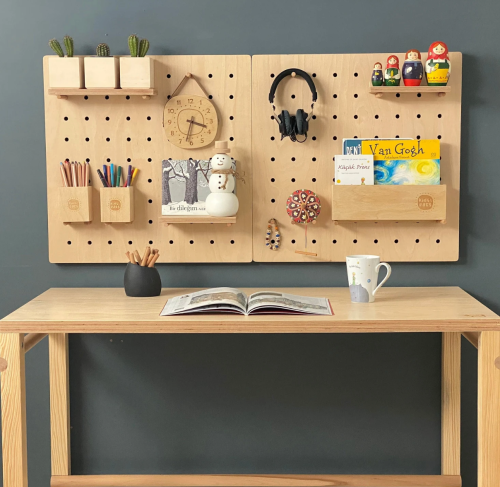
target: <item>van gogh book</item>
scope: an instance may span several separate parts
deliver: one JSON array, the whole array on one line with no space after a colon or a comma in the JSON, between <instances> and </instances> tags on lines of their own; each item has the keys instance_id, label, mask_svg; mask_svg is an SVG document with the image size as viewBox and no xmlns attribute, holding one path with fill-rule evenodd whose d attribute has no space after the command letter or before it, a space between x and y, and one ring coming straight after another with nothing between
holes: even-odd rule
<instances>
[{"instance_id":1,"label":"van gogh book","mask_svg":"<svg viewBox=\"0 0 500 487\"><path fill-rule=\"evenodd\" d=\"M324 298L308 297L270 291L259 291L248 296L240 289L220 287L222 288L214 288L174 297L168 300L160 315L167 316L196 313L235 313L247 315L254 314L299 314L322 315L332 315L333 313L328 299Z\"/></svg>"},{"instance_id":2,"label":"van gogh book","mask_svg":"<svg viewBox=\"0 0 500 487\"><path fill-rule=\"evenodd\" d=\"M211 173L210 160L197 160L193 159L183 160L173 160L170 159L162 161L162 215L208 215L205 206L206 197L210 194L209 184L209 180ZM232 158L233 169L236 170L235 160Z\"/></svg>"},{"instance_id":3,"label":"van gogh book","mask_svg":"<svg viewBox=\"0 0 500 487\"><path fill-rule=\"evenodd\" d=\"M407 139L403 139L397 138L399 139L383 138L382 139L376 138L371 139L369 138L343 138L343 155L362 155L362 149L361 145L362 141L375 141L398 140L414 140L409 138Z\"/></svg>"},{"instance_id":4,"label":"van gogh book","mask_svg":"<svg viewBox=\"0 0 500 487\"><path fill-rule=\"evenodd\" d=\"M340 185L374 185L374 176L373 155L335 155L335 184Z\"/></svg>"},{"instance_id":5,"label":"van gogh book","mask_svg":"<svg viewBox=\"0 0 500 487\"><path fill-rule=\"evenodd\" d=\"M375 184L394 185L440 185L440 140L404 140L400 139L388 141L377 140L373 141L362 141L362 154L373 155L374 159L374 168Z\"/></svg>"}]
</instances>

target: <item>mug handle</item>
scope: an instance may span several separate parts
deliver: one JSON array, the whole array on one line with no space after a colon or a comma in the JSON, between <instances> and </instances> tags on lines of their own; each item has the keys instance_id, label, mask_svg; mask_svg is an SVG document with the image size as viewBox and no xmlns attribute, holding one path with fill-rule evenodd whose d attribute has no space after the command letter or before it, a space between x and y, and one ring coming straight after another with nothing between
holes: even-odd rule
<instances>
[{"instance_id":1,"label":"mug handle","mask_svg":"<svg viewBox=\"0 0 500 487\"><path fill-rule=\"evenodd\" d=\"M378 275L379 270L381 266L385 266L387 272L385 277L380 283L374 290L372 293L373 297L377 291L383 286L390 276L392 271L391 267L388 263L382 262L377 265L375 269Z\"/></svg>"}]
</instances>

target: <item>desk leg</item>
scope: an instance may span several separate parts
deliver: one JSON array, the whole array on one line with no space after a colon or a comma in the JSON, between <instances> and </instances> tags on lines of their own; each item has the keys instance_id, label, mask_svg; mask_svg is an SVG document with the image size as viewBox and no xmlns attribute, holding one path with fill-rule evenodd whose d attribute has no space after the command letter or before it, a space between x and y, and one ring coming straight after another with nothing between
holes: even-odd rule
<instances>
[{"instance_id":1,"label":"desk leg","mask_svg":"<svg viewBox=\"0 0 500 487\"><path fill-rule=\"evenodd\" d=\"M1 333L0 338L0 353L2 358L7 361L7 369L1 373L1 400L2 434L3 476L3 487L27 487L28 483L27 472L27 451L25 369L24 334L10 333Z\"/></svg>"},{"instance_id":2,"label":"desk leg","mask_svg":"<svg viewBox=\"0 0 500 487\"><path fill-rule=\"evenodd\" d=\"M478 355L478 483L478 487L500 487L500 332L494 331L481 332L479 340Z\"/></svg>"},{"instance_id":3,"label":"desk leg","mask_svg":"<svg viewBox=\"0 0 500 487\"><path fill-rule=\"evenodd\" d=\"M460 407L461 373L461 333L456 333L447 332L442 334L442 412L441 453L442 457L441 464L441 471L442 475L460 475Z\"/></svg>"},{"instance_id":4,"label":"desk leg","mask_svg":"<svg viewBox=\"0 0 500 487\"><path fill-rule=\"evenodd\" d=\"M70 475L70 418L69 395L69 377L68 334L60 333L56 334L49 334L49 358L50 380L50 406L51 428L51 461L52 475L57 476L61 475L65 476Z\"/></svg>"}]
</instances>

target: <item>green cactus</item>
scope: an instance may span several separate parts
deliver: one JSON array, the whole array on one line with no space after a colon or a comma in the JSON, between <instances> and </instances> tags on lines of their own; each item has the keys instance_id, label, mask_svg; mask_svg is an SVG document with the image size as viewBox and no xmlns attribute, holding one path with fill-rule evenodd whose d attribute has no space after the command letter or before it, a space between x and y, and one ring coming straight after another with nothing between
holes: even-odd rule
<instances>
[{"instance_id":1,"label":"green cactus","mask_svg":"<svg viewBox=\"0 0 500 487\"><path fill-rule=\"evenodd\" d=\"M64 57L64 54L61 46L57 39L52 39L49 41L49 45L54 52L60 57Z\"/></svg>"},{"instance_id":2,"label":"green cactus","mask_svg":"<svg viewBox=\"0 0 500 487\"><path fill-rule=\"evenodd\" d=\"M66 50L67 57L73 57L74 51L74 45L72 37L68 36L70 35L65 35L64 38L64 43Z\"/></svg>"},{"instance_id":3,"label":"green cactus","mask_svg":"<svg viewBox=\"0 0 500 487\"><path fill-rule=\"evenodd\" d=\"M104 43L101 43L97 46L96 51L97 56L102 57L109 57L110 55L110 49L108 45Z\"/></svg>"},{"instance_id":4,"label":"green cactus","mask_svg":"<svg viewBox=\"0 0 500 487\"><path fill-rule=\"evenodd\" d=\"M128 44L131 56L132 57L137 57L138 55L138 48L139 40L137 36L138 35L133 34L129 36L128 40Z\"/></svg>"},{"instance_id":5,"label":"green cactus","mask_svg":"<svg viewBox=\"0 0 500 487\"><path fill-rule=\"evenodd\" d=\"M139 51L138 56L140 57L144 57L148 51L150 45L148 40L146 39L141 39L139 46Z\"/></svg>"}]
</instances>

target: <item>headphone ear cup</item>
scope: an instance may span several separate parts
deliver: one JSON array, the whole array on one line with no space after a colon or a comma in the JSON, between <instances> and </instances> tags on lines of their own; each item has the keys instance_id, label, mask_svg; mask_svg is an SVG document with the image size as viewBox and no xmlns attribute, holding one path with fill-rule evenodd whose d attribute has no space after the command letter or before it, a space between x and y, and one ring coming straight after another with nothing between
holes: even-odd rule
<instances>
[{"instance_id":1,"label":"headphone ear cup","mask_svg":"<svg viewBox=\"0 0 500 487\"><path fill-rule=\"evenodd\" d=\"M295 132L299 135L307 135L308 127L308 123L307 118L308 114L303 111L302 109L298 109L296 113L296 125L297 131Z\"/></svg>"},{"instance_id":2,"label":"headphone ear cup","mask_svg":"<svg viewBox=\"0 0 500 487\"><path fill-rule=\"evenodd\" d=\"M289 136L292 132L293 126L292 128L292 123L290 115L288 111L287 110L283 110L281 116L283 123L283 132L280 133L285 136Z\"/></svg>"}]
</instances>

